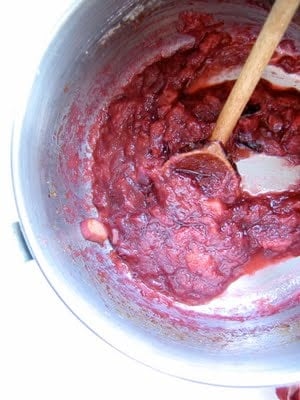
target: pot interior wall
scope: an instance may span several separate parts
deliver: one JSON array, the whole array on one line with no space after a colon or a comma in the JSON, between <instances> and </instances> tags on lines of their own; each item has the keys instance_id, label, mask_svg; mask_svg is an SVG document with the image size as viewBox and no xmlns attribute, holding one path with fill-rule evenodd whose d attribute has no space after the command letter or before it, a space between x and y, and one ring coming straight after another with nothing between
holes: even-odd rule
<instances>
[{"instance_id":1,"label":"pot interior wall","mask_svg":"<svg viewBox=\"0 0 300 400\"><path fill-rule=\"evenodd\" d=\"M239 386L277 384L295 381L299 372L300 340L299 306L292 307L274 315L251 318L239 309L235 320L225 313L217 318L209 309L195 311L173 306L166 300L144 296L125 273L118 272L109 257L109 244L104 248L83 239L78 225L84 218L97 215L92 203L91 180L91 154L97 133L93 128L99 107L120 91L135 71L141 70L152 61L158 45L165 57L187 43L189 38L175 34L175 24L179 11L189 9L211 12L223 17L228 24L236 20L249 22L255 31L266 15L266 10L249 4L246 9L243 1L220 2L190 1L92 1L78 3L66 18L43 58L29 100L20 135L15 137L15 184L18 206L27 241L49 282L74 313L102 338L120 350L145 363L163 371L188 379L210 383ZM288 33L291 38L299 40L299 31L295 24ZM299 287L299 279L294 284Z\"/></svg>"}]
</instances>

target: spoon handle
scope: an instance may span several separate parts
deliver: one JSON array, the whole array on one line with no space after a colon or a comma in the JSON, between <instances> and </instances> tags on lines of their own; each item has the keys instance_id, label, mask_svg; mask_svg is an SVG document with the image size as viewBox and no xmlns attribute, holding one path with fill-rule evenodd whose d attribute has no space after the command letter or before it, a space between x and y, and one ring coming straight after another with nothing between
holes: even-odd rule
<instances>
[{"instance_id":1,"label":"spoon handle","mask_svg":"<svg viewBox=\"0 0 300 400\"><path fill-rule=\"evenodd\" d=\"M264 69L268 63L295 13L300 3L300 0L276 0L252 49L240 74L231 91L219 116L210 139L220 141L225 145L232 133L234 128L255 88L261 76Z\"/></svg>"}]
</instances>

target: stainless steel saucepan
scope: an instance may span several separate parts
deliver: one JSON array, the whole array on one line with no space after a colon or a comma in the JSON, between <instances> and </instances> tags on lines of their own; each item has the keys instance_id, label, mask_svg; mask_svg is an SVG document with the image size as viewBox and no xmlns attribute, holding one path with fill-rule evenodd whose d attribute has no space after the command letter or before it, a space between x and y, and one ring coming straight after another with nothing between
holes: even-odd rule
<instances>
[{"instance_id":1,"label":"stainless steel saucepan","mask_svg":"<svg viewBox=\"0 0 300 400\"><path fill-rule=\"evenodd\" d=\"M80 232L79 224L85 218L97 215L92 203L90 176L92 143L89 136L95 120L95 111L117 92L120 82L131 78L126 71L145 67L157 49L158 40L165 55L184 44L185 38L175 34L175 22L180 11L190 9L213 13L227 22L238 21L258 30L265 18L271 2L235 0L230 1L90 0L75 2L62 19L41 60L25 109L18 112L13 141L13 175L15 195L21 223L28 246L49 283L69 308L92 330L100 337L122 352L143 363L166 373L187 379L216 385L247 386L278 385L291 383L300 380L300 259L294 259L262 270L253 275L244 277L232 284L222 296L203 306L187 307L173 303L135 285L126 274L118 271L108 256L109 249L84 240ZM266 76L288 86L299 85L299 75L282 74L271 69ZM300 44L299 13L289 28L288 37Z\"/></svg>"}]
</instances>

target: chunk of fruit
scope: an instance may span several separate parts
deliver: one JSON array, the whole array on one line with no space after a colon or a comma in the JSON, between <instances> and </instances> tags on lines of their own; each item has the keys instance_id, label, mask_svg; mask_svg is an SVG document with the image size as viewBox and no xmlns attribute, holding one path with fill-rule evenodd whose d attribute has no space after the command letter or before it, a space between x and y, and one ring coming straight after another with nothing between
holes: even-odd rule
<instances>
[{"instance_id":1,"label":"chunk of fruit","mask_svg":"<svg viewBox=\"0 0 300 400\"><path fill-rule=\"evenodd\" d=\"M87 240L98 243L103 244L103 243L108 237L108 233L107 229L104 224L99 221L96 219L92 218L88 218L80 223L80 226L83 237Z\"/></svg>"}]
</instances>

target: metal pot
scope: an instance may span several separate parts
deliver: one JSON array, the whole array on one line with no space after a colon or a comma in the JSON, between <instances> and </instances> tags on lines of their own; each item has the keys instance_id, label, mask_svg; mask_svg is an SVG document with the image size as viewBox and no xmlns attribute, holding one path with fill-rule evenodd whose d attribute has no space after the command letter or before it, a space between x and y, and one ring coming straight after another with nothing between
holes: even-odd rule
<instances>
[{"instance_id":1,"label":"metal pot","mask_svg":"<svg viewBox=\"0 0 300 400\"><path fill-rule=\"evenodd\" d=\"M300 368L300 309L299 300L300 274L294 272L299 261L294 260L261 271L254 276L240 278L224 296L207 305L194 308L182 307L160 299L139 288L123 273L117 270L108 256L109 248L104 249L82 238L79 227L80 221L95 214L91 199L90 158L93 142L87 137L94 120L94 111L118 90L119 78L130 79L126 74L133 59L140 69L146 65L154 48L150 45L159 37L162 42L171 35L179 11L189 8L214 13L228 21L236 20L251 24L258 29L265 17L270 2L240 1L177 1L91 0L76 2L61 21L41 61L26 107L16 120L13 144L13 175L16 200L23 231L29 247L49 283L64 302L86 325L104 340L122 352L143 363L164 372L190 380L212 384L234 386L254 386L287 384L299 380ZM299 26L294 22L289 31L289 37L299 40ZM255 314L258 300L270 306L265 313ZM277 301L285 297L295 300L276 311ZM241 291L247 291L247 296L241 296ZM148 48L142 41L147 37ZM286 274L293 273L293 280Z\"/></svg>"}]
</instances>

